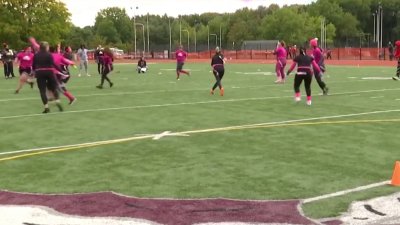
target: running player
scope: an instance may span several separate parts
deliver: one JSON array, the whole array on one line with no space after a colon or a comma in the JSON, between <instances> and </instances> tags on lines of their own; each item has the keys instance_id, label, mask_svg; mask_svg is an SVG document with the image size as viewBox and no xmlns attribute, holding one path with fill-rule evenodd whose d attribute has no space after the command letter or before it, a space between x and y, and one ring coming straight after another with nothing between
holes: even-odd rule
<instances>
[{"instance_id":1,"label":"running player","mask_svg":"<svg viewBox=\"0 0 400 225\"><path fill-rule=\"evenodd\" d=\"M63 68L67 67L70 65L74 65L74 62L67 59L62 55L58 52L57 48L50 48L50 51L52 54L53 59L55 67L55 75L57 79L58 88L57 88L64 96L68 98L69 102L70 106L71 105L76 102L76 98L67 90L65 85L68 81L70 76L69 77L68 71L63 70Z\"/></svg>"},{"instance_id":2,"label":"running player","mask_svg":"<svg viewBox=\"0 0 400 225\"><path fill-rule=\"evenodd\" d=\"M99 89L103 89L104 82L106 79L109 84L110 88L114 85L108 77L108 75L113 69L112 63L113 61L113 55L110 49L108 48L107 47L104 51L103 62L103 68L101 80L101 84L97 86L95 86Z\"/></svg>"},{"instance_id":3,"label":"running player","mask_svg":"<svg viewBox=\"0 0 400 225\"><path fill-rule=\"evenodd\" d=\"M307 105L311 106L312 102L311 90L312 74L311 68L313 67L316 71L313 72L315 73L319 73L320 71L319 67L315 61L312 57L307 55L306 52L305 48L301 47L300 49L300 53L293 61L293 63L289 70L288 69L287 75L289 76L290 74L295 68L297 65L297 72L295 76L294 81L295 101L300 103L301 99L300 86L304 79L305 84L305 88L307 96Z\"/></svg>"},{"instance_id":4,"label":"running player","mask_svg":"<svg viewBox=\"0 0 400 225\"><path fill-rule=\"evenodd\" d=\"M321 48L318 47L318 41L317 39L314 39L310 40L310 45L313 50L312 55L313 59L314 58L316 63L317 63L319 70L316 69L318 68L314 68L314 75L319 86L322 90L324 95L328 95L329 89L325 83L322 79L323 77L323 73L325 72L325 68L324 57ZM321 71L317 73L316 72L316 71Z\"/></svg>"},{"instance_id":5,"label":"running player","mask_svg":"<svg viewBox=\"0 0 400 225\"><path fill-rule=\"evenodd\" d=\"M176 72L177 76L177 80L180 80L180 74L182 73L187 75L190 76L190 72L183 70L183 67L185 62L188 55L183 49L183 46L181 45L179 45L179 47L177 51L176 50L175 55L177 62L177 67Z\"/></svg>"},{"instance_id":6,"label":"running player","mask_svg":"<svg viewBox=\"0 0 400 225\"><path fill-rule=\"evenodd\" d=\"M398 62L396 76L393 77L393 80L397 80L396 81L400 79L400 40L399 40L395 42L395 52L394 57L397 58Z\"/></svg>"},{"instance_id":7,"label":"running player","mask_svg":"<svg viewBox=\"0 0 400 225\"><path fill-rule=\"evenodd\" d=\"M58 107L59 111L64 111L60 103L59 96L57 90L57 82L54 75L54 71L55 67L53 57L49 52L49 44L46 42L42 42L40 45L39 52L34 55L32 67L35 73L37 79L37 83L39 88L42 101L45 109L44 109L43 113L50 113L46 91L47 87L54 95L57 107Z\"/></svg>"},{"instance_id":8,"label":"running player","mask_svg":"<svg viewBox=\"0 0 400 225\"><path fill-rule=\"evenodd\" d=\"M25 83L26 83L30 84L31 88L33 88L34 82L34 78L32 72L32 66L34 54L33 55L31 47L29 47L25 49L25 51L18 54L17 55L15 62L20 64L19 65L19 69L20 77L18 86L14 94L18 94L19 92L22 88Z\"/></svg>"},{"instance_id":9,"label":"running player","mask_svg":"<svg viewBox=\"0 0 400 225\"><path fill-rule=\"evenodd\" d=\"M221 81L224 75L225 71L224 66L225 60L223 55L222 55L219 47L216 47L215 52L216 50L216 52L212 59L211 64L213 71L214 77L215 75L216 82L212 88L211 90L211 94L214 95L214 92L217 87L219 87L221 96L224 96L224 89L222 85Z\"/></svg>"},{"instance_id":10,"label":"running player","mask_svg":"<svg viewBox=\"0 0 400 225\"><path fill-rule=\"evenodd\" d=\"M276 49L274 52L274 56L275 54L277 59L276 66L276 72L277 80L274 82L278 84L281 83L285 83L285 72L287 52L285 48L285 42L283 41L279 41Z\"/></svg>"}]
</instances>

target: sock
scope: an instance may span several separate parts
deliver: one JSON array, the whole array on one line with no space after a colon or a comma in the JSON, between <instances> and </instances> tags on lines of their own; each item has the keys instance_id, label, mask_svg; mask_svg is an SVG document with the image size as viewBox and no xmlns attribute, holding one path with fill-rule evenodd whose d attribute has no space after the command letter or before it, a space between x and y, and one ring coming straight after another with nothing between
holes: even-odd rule
<instances>
[{"instance_id":1,"label":"sock","mask_svg":"<svg viewBox=\"0 0 400 225\"><path fill-rule=\"evenodd\" d=\"M299 92L297 93L295 93L295 97L301 97L301 93Z\"/></svg>"},{"instance_id":2,"label":"sock","mask_svg":"<svg viewBox=\"0 0 400 225\"><path fill-rule=\"evenodd\" d=\"M307 96L307 101L311 101L312 100L312 96Z\"/></svg>"},{"instance_id":3,"label":"sock","mask_svg":"<svg viewBox=\"0 0 400 225\"><path fill-rule=\"evenodd\" d=\"M64 95L65 96L71 101L75 99L75 98L70 92L66 91L63 93Z\"/></svg>"}]
</instances>

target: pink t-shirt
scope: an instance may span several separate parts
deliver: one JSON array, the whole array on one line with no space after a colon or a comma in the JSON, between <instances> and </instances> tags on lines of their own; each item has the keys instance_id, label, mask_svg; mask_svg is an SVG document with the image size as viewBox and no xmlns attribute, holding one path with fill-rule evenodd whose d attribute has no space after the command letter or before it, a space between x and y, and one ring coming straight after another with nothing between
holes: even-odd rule
<instances>
[{"instance_id":1,"label":"pink t-shirt","mask_svg":"<svg viewBox=\"0 0 400 225\"><path fill-rule=\"evenodd\" d=\"M63 65L67 66L68 65L74 65L74 62L71 61L65 58L64 56L59 53L52 53L54 63L57 67L61 67Z\"/></svg>"},{"instance_id":2,"label":"pink t-shirt","mask_svg":"<svg viewBox=\"0 0 400 225\"><path fill-rule=\"evenodd\" d=\"M17 58L20 63L20 68L27 69L27 68L31 68L33 63L34 54L32 53L31 53L22 52L17 55Z\"/></svg>"},{"instance_id":3,"label":"pink t-shirt","mask_svg":"<svg viewBox=\"0 0 400 225\"><path fill-rule=\"evenodd\" d=\"M185 61L187 57L187 53L185 51L181 50L177 50L175 53L176 59L178 63L181 63L185 62Z\"/></svg>"},{"instance_id":4,"label":"pink t-shirt","mask_svg":"<svg viewBox=\"0 0 400 225\"><path fill-rule=\"evenodd\" d=\"M313 55L314 59L317 64L321 61L321 59L323 56L321 50L317 47L318 48L314 48L312 55Z\"/></svg>"},{"instance_id":5,"label":"pink t-shirt","mask_svg":"<svg viewBox=\"0 0 400 225\"><path fill-rule=\"evenodd\" d=\"M275 53L277 57L277 59L284 58L288 57L287 56L287 52L285 48L283 47L278 47L275 52Z\"/></svg>"}]
</instances>

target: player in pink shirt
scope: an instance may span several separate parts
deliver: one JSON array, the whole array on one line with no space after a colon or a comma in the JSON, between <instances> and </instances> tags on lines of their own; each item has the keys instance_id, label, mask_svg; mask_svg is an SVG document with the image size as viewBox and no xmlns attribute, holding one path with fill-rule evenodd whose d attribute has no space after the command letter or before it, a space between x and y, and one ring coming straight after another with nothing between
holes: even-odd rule
<instances>
[{"instance_id":1,"label":"player in pink shirt","mask_svg":"<svg viewBox=\"0 0 400 225\"><path fill-rule=\"evenodd\" d=\"M111 50L109 48L105 48L104 50L104 54L102 60L103 65L102 69L101 84L97 86L95 86L99 89L103 89L104 82L106 81L109 83L109 87L112 88L114 84L115 83L112 83L108 76L109 74L113 69L113 54Z\"/></svg>"},{"instance_id":2,"label":"player in pink shirt","mask_svg":"<svg viewBox=\"0 0 400 225\"><path fill-rule=\"evenodd\" d=\"M185 62L188 55L183 49L183 46L181 45L179 45L179 47L177 51L176 50L175 55L177 62L177 67L176 72L177 76L177 80L180 80L180 74L182 73L187 75L190 76L190 73L187 71L183 70L183 67Z\"/></svg>"},{"instance_id":3,"label":"player in pink shirt","mask_svg":"<svg viewBox=\"0 0 400 225\"><path fill-rule=\"evenodd\" d=\"M20 52L17 56L15 62L20 64L19 65L19 69L20 77L18 86L15 92L17 95L25 83L29 83L31 87L32 88L33 88L34 82L34 77L32 73L32 67L34 55L32 51L31 47L27 47L24 52Z\"/></svg>"},{"instance_id":4,"label":"player in pink shirt","mask_svg":"<svg viewBox=\"0 0 400 225\"><path fill-rule=\"evenodd\" d=\"M328 95L329 89L323 80L322 81L323 74L326 70L325 69L324 56L322 51L318 46L318 41L317 39L313 39L311 40L310 41L310 47L312 48L313 52L312 51L312 56L317 64L319 69L318 71L316 67L314 67L314 75L319 86L322 90L324 95ZM316 72L319 71L321 72Z\"/></svg>"},{"instance_id":5,"label":"player in pink shirt","mask_svg":"<svg viewBox=\"0 0 400 225\"><path fill-rule=\"evenodd\" d=\"M274 53L275 54L277 59L276 65L276 69L277 81L276 79L275 83L284 83L285 81L285 70L286 64L287 52L285 48L285 42L283 41L279 41L276 49Z\"/></svg>"}]
</instances>

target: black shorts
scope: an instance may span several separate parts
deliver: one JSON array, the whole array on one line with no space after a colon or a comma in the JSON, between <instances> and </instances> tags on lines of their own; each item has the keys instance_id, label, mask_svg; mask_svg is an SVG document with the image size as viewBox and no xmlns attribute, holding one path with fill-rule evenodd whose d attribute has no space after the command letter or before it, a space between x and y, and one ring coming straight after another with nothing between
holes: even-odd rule
<instances>
[{"instance_id":1,"label":"black shorts","mask_svg":"<svg viewBox=\"0 0 400 225\"><path fill-rule=\"evenodd\" d=\"M182 62L178 62L177 65L177 71L181 71L183 69L184 63Z\"/></svg>"},{"instance_id":2,"label":"black shorts","mask_svg":"<svg viewBox=\"0 0 400 225\"><path fill-rule=\"evenodd\" d=\"M27 75L31 76L32 72L32 69L30 68L19 68L19 74L22 75L22 73L26 73Z\"/></svg>"}]
</instances>

